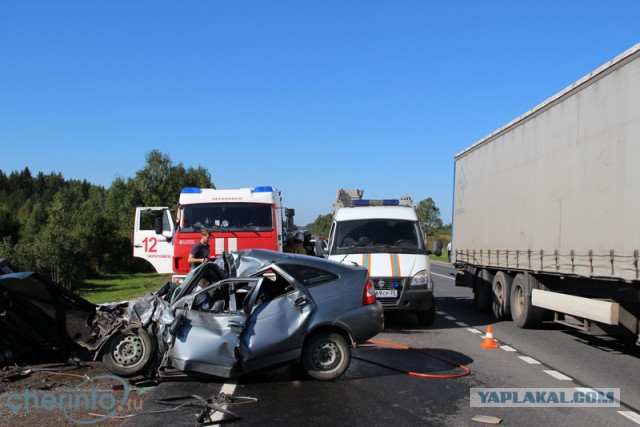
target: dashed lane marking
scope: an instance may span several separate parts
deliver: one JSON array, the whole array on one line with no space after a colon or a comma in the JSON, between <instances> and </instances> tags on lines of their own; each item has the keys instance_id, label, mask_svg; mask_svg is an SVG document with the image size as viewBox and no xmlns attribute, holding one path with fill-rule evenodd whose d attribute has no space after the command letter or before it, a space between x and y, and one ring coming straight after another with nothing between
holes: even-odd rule
<instances>
[{"instance_id":1,"label":"dashed lane marking","mask_svg":"<svg viewBox=\"0 0 640 427\"><path fill-rule=\"evenodd\" d=\"M500 346L504 351L511 352L517 352L517 350L507 345Z\"/></svg>"},{"instance_id":2,"label":"dashed lane marking","mask_svg":"<svg viewBox=\"0 0 640 427\"><path fill-rule=\"evenodd\" d=\"M533 358L528 356L518 356L519 358L529 364L541 364L540 362Z\"/></svg>"},{"instance_id":3,"label":"dashed lane marking","mask_svg":"<svg viewBox=\"0 0 640 427\"><path fill-rule=\"evenodd\" d=\"M639 414L632 411L616 411L620 414L624 416L635 423L640 425L640 416Z\"/></svg>"},{"instance_id":4,"label":"dashed lane marking","mask_svg":"<svg viewBox=\"0 0 640 427\"><path fill-rule=\"evenodd\" d=\"M455 322L458 326L463 327L468 327L469 325L463 322Z\"/></svg>"},{"instance_id":5,"label":"dashed lane marking","mask_svg":"<svg viewBox=\"0 0 640 427\"><path fill-rule=\"evenodd\" d=\"M455 321L456 319L456 318L448 315L444 317L448 320Z\"/></svg>"},{"instance_id":6,"label":"dashed lane marking","mask_svg":"<svg viewBox=\"0 0 640 427\"><path fill-rule=\"evenodd\" d=\"M477 329L473 328L467 328L467 330L475 334L483 334L483 332Z\"/></svg>"},{"instance_id":7,"label":"dashed lane marking","mask_svg":"<svg viewBox=\"0 0 640 427\"><path fill-rule=\"evenodd\" d=\"M544 372L553 377L559 380L567 381L568 380L572 380L572 378L565 375L557 371L553 370L544 370Z\"/></svg>"}]
</instances>

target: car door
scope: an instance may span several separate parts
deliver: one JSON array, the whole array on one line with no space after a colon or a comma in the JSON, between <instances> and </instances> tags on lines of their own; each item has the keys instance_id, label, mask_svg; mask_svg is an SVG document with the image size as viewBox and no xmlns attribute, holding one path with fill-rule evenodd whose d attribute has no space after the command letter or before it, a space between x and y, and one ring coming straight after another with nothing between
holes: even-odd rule
<instances>
[{"instance_id":1,"label":"car door","mask_svg":"<svg viewBox=\"0 0 640 427\"><path fill-rule=\"evenodd\" d=\"M155 269L160 274L169 274L173 273L172 259L174 248L172 242L174 227L169 209L165 207L138 207L135 214L133 242L133 256L144 259L151 263Z\"/></svg>"},{"instance_id":2,"label":"car door","mask_svg":"<svg viewBox=\"0 0 640 427\"><path fill-rule=\"evenodd\" d=\"M169 353L173 366L183 371L194 371L229 378L235 377L240 370L240 340L243 332L246 328L248 315L245 309L244 299L262 282L263 278L235 278L221 281L193 295L180 299L186 301L186 308L179 300L176 304L176 315L182 315L181 324ZM224 289L225 307L219 313L197 308L194 304L200 295L216 288Z\"/></svg>"},{"instance_id":3,"label":"car door","mask_svg":"<svg viewBox=\"0 0 640 427\"><path fill-rule=\"evenodd\" d=\"M273 280L266 279L254 290L248 303L247 311L251 313L247 321L246 327L241 337L242 368L244 372L250 372L261 368L295 360L299 358L310 321L316 310L316 305L305 289L296 284L274 268L271 272L276 272L278 278ZM268 297L261 300L265 294Z\"/></svg>"}]
</instances>

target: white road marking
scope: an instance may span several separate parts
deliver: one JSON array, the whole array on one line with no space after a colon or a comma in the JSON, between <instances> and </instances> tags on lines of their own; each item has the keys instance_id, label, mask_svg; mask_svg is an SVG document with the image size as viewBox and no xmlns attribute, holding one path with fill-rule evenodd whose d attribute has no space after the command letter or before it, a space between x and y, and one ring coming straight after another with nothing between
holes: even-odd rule
<instances>
[{"instance_id":1,"label":"white road marking","mask_svg":"<svg viewBox=\"0 0 640 427\"><path fill-rule=\"evenodd\" d=\"M640 415L632 411L618 411L618 413L624 416L637 424L640 424Z\"/></svg>"},{"instance_id":2,"label":"white road marking","mask_svg":"<svg viewBox=\"0 0 640 427\"><path fill-rule=\"evenodd\" d=\"M436 310L436 313L440 315L446 315L446 313L441 311Z\"/></svg>"},{"instance_id":3,"label":"white road marking","mask_svg":"<svg viewBox=\"0 0 640 427\"><path fill-rule=\"evenodd\" d=\"M508 352L517 352L517 350L507 345L504 345L500 347L502 348L502 349Z\"/></svg>"},{"instance_id":4,"label":"white road marking","mask_svg":"<svg viewBox=\"0 0 640 427\"><path fill-rule=\"evenodd\" d=\"M455 280L455 278L450 276L442 275L443 274L433 273L434 272L430 273L435 276L437 276L445 278L452 280Z\"/></svg>"},{"instance_id":5,"label":"white road marking","mask_svg":"<svg viewBox=\"0 0 640 427\"><path fill-rule=\"evenodd\" d=\"M469 325L463 322L455 322L458 326L463 327L468 327Z\"/></svg>"},{"instance_id":6,"label":"white road marking","mask_svg":"<svg viewBox=\"0 0 640 427\"><path fill-rule=\"evenodd\" d=\"M572 380L572 378L565 375L557 371L553 370L544 370L544 372L555 378L559 380Z\"/></svg>"},{"instance_id":7,"label":"white road marking","mask_svg":"<svg viewBox=\"0 0 640 427\"><path fill-rule=\"evenodd\" d=\"M230 395L232 395L237 385L237 381L231 381L223 384L222 389L221 387L220 393L224 393ZM223 420L224 414L218 411L216 411L211 415L210 420L211 423L217 423ZM224 404L219 406L224 408L227 406Z\"/></svg>"},{"instance_id":8,"label":"white road marking","mask_svg":"<svg viewBox=\"0 0 640 427\"><path fill-rule=\"evenodd\" d=\"M541 364L540 362L533 358L528 356L518 356L519 358L529 364Z\"/></svg>"},{"instance_id":9,"label":"white road marking","mask_svg":"<svg viewBox=\"0 0 640 427\"><path fill-rule=\"evenodd\" d=\"M477 329L473 328L467 328L467 330L475 334L483 334L483 332Z\"/></svg>"},{"instance_id":10,"label":"white road marking","mask_svg":"<svg viewBox=\"0 0 640 427\"><path fill-rule=\"evenodd\" d=\"M456 318L448 315L444 317L449 320L454 321L456 320Z\"/></svg>"}]
</instances>

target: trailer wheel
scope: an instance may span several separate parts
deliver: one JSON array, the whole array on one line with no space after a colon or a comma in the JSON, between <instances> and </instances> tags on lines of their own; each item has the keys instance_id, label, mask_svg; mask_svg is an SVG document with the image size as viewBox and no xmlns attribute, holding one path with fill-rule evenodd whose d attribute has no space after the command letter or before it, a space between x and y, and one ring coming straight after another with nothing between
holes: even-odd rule
<instances>
[{"instance_id":1,"label":"trailer wheel","mask_svg":"<svg viewBox=\"0 0 640 427\"><path fill-rule=\"evenodd\" d=\"M514 277L511 289L511 313L514 321L519 328L530 328L539 324L543 319L545 312L543 308L532 306L531 299L532 288L531 281L528 281L524 274L519 274Z\"/></svg>"},{"instance_id":2,"label":"trailer wheel","mask_svg":"<svg viewBox=\"0 0 640 427\"><path fill-rule=\"evenodd\" d=\"M486 269L482 269L476 278L476 281L474 289L474 302L478 310L485 313L490 311L492 306L492 285L494 277L490 271Z\"/></svg>"},{"instance_id":3,"label":"trailer wheel","mask_svg":"<svg viewBox=\"0 0 640 427\"><path fill-rule=\"evenodd\" d=\"M492 285L492 309L495 317L499 320L507 319L511 315L510 301L511 297L512 277L500 270L495 276Z\"/></svg>"}]
</instances>

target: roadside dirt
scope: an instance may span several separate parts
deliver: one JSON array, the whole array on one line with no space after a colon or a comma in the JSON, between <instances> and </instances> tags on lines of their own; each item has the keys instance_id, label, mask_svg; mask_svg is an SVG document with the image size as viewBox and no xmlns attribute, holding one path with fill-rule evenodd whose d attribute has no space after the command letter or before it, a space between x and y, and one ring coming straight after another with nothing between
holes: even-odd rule
<instances>
[{"instance_id":1,"label":"roadside dirt","mask_svg":"<svg viewBox=\"0 0 640 427\"><path fill-rule=\"evenodd\" d=\"M93 424L115 426L123 422L129 415L143 411L145 393L154 387L142 387L134 385L135 378L131 381L114 376L99 362L75 361L6 367L0 371L0 418L2 426L74 426L80 424Z\"/></svg>"}]
</instances>

